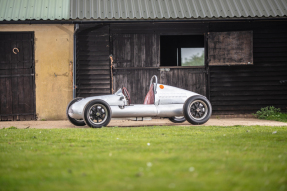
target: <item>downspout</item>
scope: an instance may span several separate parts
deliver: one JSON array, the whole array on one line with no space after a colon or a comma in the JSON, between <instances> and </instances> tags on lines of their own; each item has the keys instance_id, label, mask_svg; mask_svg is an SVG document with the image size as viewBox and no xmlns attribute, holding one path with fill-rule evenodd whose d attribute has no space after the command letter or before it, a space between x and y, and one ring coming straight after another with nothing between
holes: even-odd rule
<instances>
[{"instance_id":1,"label":"downspout","mask_svg":"<svg viewBox=\"0 0 287 191\"><path fill-rule=\"evenodd\" d=\"M79 28L79 24L75 24L74 38L73 49L73 98L77 97L76 96L76 87L77 89L76 84L76 35Z\"/></svg>"}]
</instances>

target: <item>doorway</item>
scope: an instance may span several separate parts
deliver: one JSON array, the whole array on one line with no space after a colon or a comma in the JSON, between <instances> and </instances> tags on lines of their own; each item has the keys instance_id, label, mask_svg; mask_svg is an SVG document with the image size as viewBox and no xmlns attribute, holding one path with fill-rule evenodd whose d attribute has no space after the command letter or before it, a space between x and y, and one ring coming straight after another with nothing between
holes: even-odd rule
<instances>
[{"instance_id":1,"label":"doorway","mask_svg":"<svg viewBox=\"0 0 287 191\"><path fill-rule=\"evenodd\" d=\"M15 120L36 120L35 107L35 80L34 75L35 71L34 58L34 32L1 32L0 35L0 104L0 121Z\"/></svg>"}]
</instances>

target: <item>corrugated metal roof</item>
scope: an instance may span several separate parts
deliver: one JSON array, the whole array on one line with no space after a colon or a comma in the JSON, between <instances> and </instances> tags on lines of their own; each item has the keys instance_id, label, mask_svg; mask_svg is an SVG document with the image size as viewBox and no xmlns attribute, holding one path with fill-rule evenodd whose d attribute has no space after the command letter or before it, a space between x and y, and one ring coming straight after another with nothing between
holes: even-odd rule
<instances>
[{"instance_id":1,"label":"corrugated metal roof","mask_svg":"<svg viewBox=\"0 0 287 191\"><path fill-rule=\"evenodd\" d=\"M70 19L132 19L134 20L139 19L186 19L209 18L227 18L250 17L281 17L287 15L287 0L71 0L71 12Z\"/></svg>"},{"instance_id":2,"label":"corrugated metal roof","mask_svg":"<svg viewBox=\"0 0 287 191\"><path fill-rule=\"evenodd\" d=\"M70 16L70 0L0 0L0 21L7 20L5 21L16 20L14 21L21 20L61 20L63 19L68 20Z\"/></svg>"}]
</instances>

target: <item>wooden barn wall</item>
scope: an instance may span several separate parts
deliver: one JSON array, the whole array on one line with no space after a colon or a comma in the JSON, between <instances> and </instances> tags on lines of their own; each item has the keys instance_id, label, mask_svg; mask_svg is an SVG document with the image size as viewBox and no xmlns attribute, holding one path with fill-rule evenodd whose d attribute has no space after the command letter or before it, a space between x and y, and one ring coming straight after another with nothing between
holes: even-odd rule
<instances>
[{"instance_id":1,"label":"wooden barn wall","mask_svg":"<svg viewBox=\"0 0 287 191\"><path fill-rule=\"evenodd\" d=\"M77 32L76 63L76 97L86 97L107 94L111 93L110 77L109 44L109 25L88 25L81 25L78 34Z\"/></svg>"},{"instance_id":2,"label":"wooden barn wall","mask_svg":"<svg viewBox=\"0 0 287 191\"><path fill-rule=\"evenodd\" d=\"M233 22L213 21L215 22L195 23L144 23L110 24L105 28L81 32L78 36L77 44L82 44L79 48L77 45L77 76L81 76L79 81L77 81L77 96L83 97L111 93L109 87L111 88L109 72L109 62L108 55L112 53L114 57L113 83L112 87L114 91L123 86L127 87L131 95L132 103L143 103L146 94L149 86L149 81L152 75L157 75L159 78L159 83L169 84L200 93L207 96L211 101L213 108L213 114L246 114L253 113L263 107L272 105L286 111L287 103L287 86L279 83L280 80L287 80L287 21L243 21ZM170 71L159 71L160 65L160 35L181 35L204 34L208 32L226 32L229 31L253 31L253 65L223 66L212 66L204 68L184 68L184 69L168 67Z\"/></svg>"},{"instance_id":3,"label":"wooden barn wall","mask_svg":"<svg viewBox=\"0 0 287 191\"><path fill-rule=\"evenodd\" d=\"M253 31L253 59L254 63L253 65L231 66L210 66L210 98L213 108L213 114L239 114L254 113L262 107L269 106L274 106L286 111L287 105L287 86L279 83L280 80L287 80L287 22L279 22L274 21L270 22L265 21L259 22L236 22L210 23L209 28L209 32L238 31L245 31L249 30Z\"/></svg>"},{"instance_id":4,"label":"wooden barn wall","mask_svg":"<svg viewBox=\"0 0 287 191\"><path fill-rule=\"evenodd\" d=\"M123 86L127 88L130 94L132 104L143 104L145 96L148 91L150 83L150 79L153 75L157 75L159 83L171 85L196 92L206 95L206 72L205 68L176 68L168 67L171 71L160 71L160 35L182 35L203 34L207 31L208 27L206 24L198 23L187 23L183 24L173 23L159 23L155 24L151 23L144 23L140 24L110 24L110 31L112 38L112 47L114 59L114 65L113 88L115 91Z\"/></svg>"}]
</instances>

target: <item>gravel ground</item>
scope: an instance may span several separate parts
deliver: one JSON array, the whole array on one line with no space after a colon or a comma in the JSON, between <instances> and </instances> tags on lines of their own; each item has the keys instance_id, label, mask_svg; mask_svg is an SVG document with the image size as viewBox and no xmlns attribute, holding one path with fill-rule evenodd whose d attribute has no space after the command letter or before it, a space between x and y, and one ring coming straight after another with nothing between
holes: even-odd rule
<instances>
[{"instance_id":1,"label":"gravel ground","mask_svg":"<svg viewBox=\"0 0 287 191\"><path fill-rule=\"evenodd\" d=\"M67 120L61 120L59 121L4 121L0 122L0 129L5 128L12 126L19 128L28 128L26 127L33 128L42 129L65 128L90 128L86 126L78 127L73 125ZM228 118L226 119L211 119L206 123L202 126L227 126L242 125L249 126L253 125L268 126L287 126L287 123L279 122L275 121L261 120L253 118ZM181 126L183 125L188 126L192 125L186 122L180 124L176 124L171 122L167 119L157 119L141 121L136 121L117 119L112 119L108 127L118 126L119 127L128 127L151 126Z\"/></svg>"}]
</instances>

